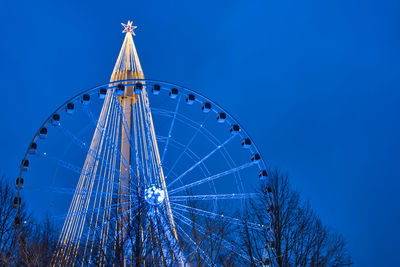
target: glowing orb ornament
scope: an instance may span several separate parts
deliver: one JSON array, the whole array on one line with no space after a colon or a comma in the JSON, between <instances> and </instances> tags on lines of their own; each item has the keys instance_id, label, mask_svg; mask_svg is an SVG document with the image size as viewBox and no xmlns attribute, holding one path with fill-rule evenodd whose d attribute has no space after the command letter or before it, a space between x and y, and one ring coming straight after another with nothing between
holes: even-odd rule
<instances>
[{"instance_id":1,"label":"glowing orb ornament","mask_svg":"<svg viewBox=\"0 0 400 267\"><path fill-rule=\"evenodd\" d=\"M165 191L159 188L154 185L151 185L150 187L145 190L145 200L151 205L156 206L160 204L164 201L165 197Z\"/></svg>"}]
</instances>

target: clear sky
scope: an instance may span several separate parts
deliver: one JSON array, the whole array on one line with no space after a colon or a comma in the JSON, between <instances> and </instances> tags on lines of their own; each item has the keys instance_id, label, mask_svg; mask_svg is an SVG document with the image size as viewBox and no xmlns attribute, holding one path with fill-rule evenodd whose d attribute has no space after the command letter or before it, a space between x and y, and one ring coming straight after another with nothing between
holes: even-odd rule
<instances>
[{"instance_id":1,"label":"clear sky","mask_svg":"<svg viewBox=\"0 0 400 267\"><path fill-rule=\"evenodd\" d=\"M2 101L0 107L0 170L13 177L17 175L19 162L30 140L45 118L64 101L82 90L108 81L124 36L120 23L132 19L137 27L135 41L146 78L170 81L187 86L211 98L233 114L245 127L255 140L268 163L288 173L293 184L317 211L325 222L343 233L349 244L356 266L400 266L400 259L396 252L399 248L400 156L400 1L394 1L157 1L1 1L0 16L0 70Z\"/></svg>"}]
</instances>

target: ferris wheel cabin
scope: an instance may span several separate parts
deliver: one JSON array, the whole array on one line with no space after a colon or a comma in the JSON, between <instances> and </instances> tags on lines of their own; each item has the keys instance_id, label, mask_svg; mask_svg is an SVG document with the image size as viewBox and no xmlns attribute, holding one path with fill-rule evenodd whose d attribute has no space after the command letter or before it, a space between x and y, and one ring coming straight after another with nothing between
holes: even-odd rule
<instances>
[{"instance_id":1,"label":"ferris wheel cabin","mask_svg":"<svg viewBox=\"0 0 400 267\"><path fill-rule=\"evenodd\" d=\"M242 140L242 144L241 142L243 148L250 148L251 146L251 140L248 138L246 138Z\"/></svg>"},{"instance_id":2,"label":"ferris wheel cabin","mask_svg":"<svg viewBox=\"0 0 400 267\"><path fill-rule=\"evenodd\" d=\"M230 128L231 135L232 134L238 134L240 130L240 126L236 124L233 124Z\"/></svg>"},{"instance_id":3,"label":"ferris wheel cabin","mask_svg":"<svg viewBox=\"0 0 400 267\"><path fill-rule=\"evenodd\" d=\"M266 193L272 193L272 187L271 186L267 186L265 190Z\"/></svg>"},{"instance_id":4,"label":"ferris wheel cabin","mask_svg":"<svg viewBox=\"0 0 400 267\"><path fill-rule=\"evenodd\" d=\"M195 99L195 95L191 94L189 94L186 98L186 102L188 105L192 105L194 103Z\"/></svg>"},{"instance_id":5,"label":"ferris wheel cabin","mask_svg":"<svg viewBox=\"0 0 400 267\"><path fill-rule=\"evenodd\" d=\"M20 226L22 222L22 218L20 216L16 216L14 219L14 226L16 227Z\"/></svg>"},{"instance_id":6,"label":"ferris wheel cabin","mask_svg":"<svg viewBox=\"0 0 400 267\"><path fill-rule=\"evenodd\" d=\"M259 172L259 176L260 180L264 181L267 180L268 176L268 174L266 170L263 170Z\"/></svg>"},{"instance_id":7,"label":"ferris wheel cabin","mask_svg":"<svg viewBox=\"0 0 400 267\"><path fill-rule=\"evenodd\" d=\"M81 101L82 104L87 105L90 103L90 95L88 94L83 94Z\"/></svg>"},{"instance_id":8,"label":"ferris wheel cabin","mask_svg":"<svg viewBox=\"0 0 400 267\"><path fill-rule=\"evenodd\" d=\"M161 88L159 84L155 84L152 89L151 91L153 95L159 95L159 94L161 90Z\"/></svg>"},{"instance_id":9,"label":"ferris wheel cabin","mask_svg":"<svg viewBox=\"0 0 400 267\"><path fill-rule=\"evenodd\" d=\"M46 127L42 127L39 132L39 138L41 139L45 139L47 137L47 133L48 131Z\"/></svg>"},{"instance_id":10,"label":"ferris wheel cabin","mask_svg":"<svg viewBox=\"0 0 400 267\"><path fill-rule=\"evenodd\" d=\"M29 160L26 159L22 160L21 165L21 167L22 171L26 171L25 172L29 170Z\"/></svg>"},{"instance_id":11,"label":"ferris wheel cabin","mask_svg":"<svg viewBox=\"0 0 400 267\"><path fill-rule=\"evenodd\" d=\"M73 114L75 107L74 103L71 103L71 102L67 104L66 107L66 113L70 115Z\"/></svg>"},{"instance_id":12,"label":"ferris wheel cabin","mask_svg":"<svg viewBox=\"0 0 400 267\"><path fill-rule=\"evenodd\" d=\"M205 113L208 113L211 109L211 103L207 102L205 102L202 107L202 111Z\"/></svg>"},{"instance_id":13,"label":"ferris wheel cabin","mask_svg":"<svg viewBox=\"0 0 400 267\"><path fill-rule=\"evenodd\" d=\"M134 88L135 94L141 94L141 93L143 89L143 84L139 82L138 81L135 85L135 90Z\"/></svg>"},{"instance_id":14,"label":"ferris wheel cabin","mask_svg":"<svg viewBox=\"0 0 400 267\"><path fill-rule=\"evenodd\" d=\"M256 153L252 155L251 160L253 162L259 162L261 158L259 154L257 153Z\"/></svg>"},{"instance_id":15,"label":"ferris wheel cabin","mask_svg":"<svg viewBox=\"0 0 400 267\"><path fill-rule=\"evenodd\" d=\"M178 94L178 89L174 88L172 88L169 93L169 97L172 99L176 99L176 98Z\"/></svg>"},{"instance_id":16,"label":"ferris wheel cabin","mask_svg":"<svg viewBox=\"0 0 400 267\"><path fill-rule=\"evenodd\" d=\"M14 208L18 208L20 207L22 202L21 197L17 196L15 198L14 196L13 202L13 206Z\"/></svg>"},{"instance_id":17,"label":"ferris wheel cabin","mask_svg":"<svg viewBox=\"0 0 400 267\"><path fill-rule=\"evenodd\" d=\"M37 153L37 144L36 142L32 142L29 147L29 154L33 155Z\"/></svg>"},{"instance_id":18,"label":"ferris wheel cabin","mask_svg":"<svg viewBox=\"0 0 400 267\"><path fill-rule=\"evenodd\" d=\"M222 112L220 112L217 117L217 122L221 123L225 122L226 117L226 113Z\"/></svg>"},{"instance_id":19,"label":"ferris wheel cabin","mask_svg":"<svg viewBox=\"0 0 400 267\"><path fill-rule=\"evenodd\" d=\"M100 88L98 92L98 97L101 99L105 99L105 97L107 93L107 89L105 88Z\"/></svg>"},{"instance_id":20,"label":"ferris wheel cabin","mask_svg":"<svg viewBox=\"0 0 400 267\"><path fill-rule=\"evenodd\" d=\"M51 120L51 124L54 126L59 126L60 124L60 116L57 112L55 115L54 113Z\"/></svg>"},{"instance_id":21,"label":"ferris wheel cabin","mask_svg":"<svg viewBox=\"0 0 400 267\"><path fill-rule=\"evenodd\" d=\"M122 96L123 95L125 90L125 86L122 84L118 84L116 89L116 93L118 96Z\"/></svg>"},{"instance_id":22,"label":"ferris wheel cabin","mask_svg":"<svg viewBox=\"0 0 400 267\"><path fill-rule=\"evenodd\" d=\"M18 177L15 182L15 187L18 189L22 189L24 184L24 179L22 177Z\"/></svg>"}]
</instances>

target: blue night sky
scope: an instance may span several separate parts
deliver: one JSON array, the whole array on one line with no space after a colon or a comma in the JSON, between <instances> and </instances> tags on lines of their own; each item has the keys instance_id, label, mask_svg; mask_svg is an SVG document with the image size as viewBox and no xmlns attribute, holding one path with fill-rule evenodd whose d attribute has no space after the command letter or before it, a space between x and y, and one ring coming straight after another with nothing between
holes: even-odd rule
<instances>
[{"instance_id":1,"label":"blue night sky","mask_svg":"<svg viewBox=\"0 0 400 267\"><path fill-rule=\"evenodd\" d=\"M170 81L187 86L211 98L235 116L253 137L268 163L288 173L293 184L312 205L326 223L339 230L348 241L356 266L400 266L400 259L395 251L399 249L400 155L400 16L400 1L141 1L7 1L0 3L0 70L2 101L0 108L2 130L0 134L0 171L15 178L21 158L34 133L48 115L65 100L82 90L108 81L124 36L120 23L132 19L137 27L135 41L146 78Z\"/></svg>"}]
</instances>

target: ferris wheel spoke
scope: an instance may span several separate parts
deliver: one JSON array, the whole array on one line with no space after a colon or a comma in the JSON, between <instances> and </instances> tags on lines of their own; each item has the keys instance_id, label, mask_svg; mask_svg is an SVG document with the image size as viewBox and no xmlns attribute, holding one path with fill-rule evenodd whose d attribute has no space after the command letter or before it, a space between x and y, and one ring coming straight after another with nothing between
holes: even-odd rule
<instances>
[{"instance_id":1,"label":"ferris wheel spoke","mask_svg":"<svg viewBox=\"0 0 400 267\"><path fill-rule=\"evenodd\" d=\"M207 138L207 140L211 143L216 146L221 143L215 135L210 131L206 128L203 128L203 132L202 130L203 137ZM219 150L221 151L221 155L229 167L232 168L236 165L230 154L227 150L225 146L224 146ZM233 173L233 174L235 178L236 185L239 191L244 192L244 187L239 172L235 172L237 173ZM192 122L193 121L189 118L185 117L187 121L188 120Z\"/></svg>"},{"instance_id":2,"label":"ferris wheel spoke","mask_svg":"<svg viewBox=\"0 0 400 267\"><path fill-rule=\"evenodd\" d=\"M57 128L61 130L65 136L69 137L72 141L74 144L83 149L85 149L89 150L90 148L85 142L78 138L78 137L68 130L64 128L63 124L60 123L58 127Z\"/></svg>"},{"instance_id":3,"label":"ferris wheel spoke","mask_svg":"<svg viewBox=\"0 0 400 267\"><path fill-rule=\"evenodd\" d=\"M200 158L198 155L189 148L185 153L187 157L193 161L194 162L198 161ZM180 149L185 146L172 138L170 140L170 145L178 149ZM203 163L200 165L200 169L204 176L209 175L210 175L210 172L208 170L207 166ZM164 166L163 165L163 170L164 172L168 172L174 176L175 177L177 177L177 174L173 171L169 171L170 169ZM157 141L160 142L165 142L166 138L167 137L161 136L157 136ZM182 185L184 185L182 181L181 180Z\"/></svg>"},{"instance_id":4,"label":"ferris wheel spoke","mask_svg":"<svg viewBox=\"0 0 400 267\"><path fill-rule=\"evenodd\" d=\"M113 137L106 133L106 130L104 126L102 126L100 122L96 122L99 121L95 119L94 116L91 111L87 106L84 106L86 111L90 114L91 114L89 117L93 118L92 121L96 126L96 130L102 135L103 135L109 146L113 149L115 153L118 153L118 155L123 161L124 167L130 169L130 173L134 175L134 173L129 163L125 157L124 157L119 149L117 144L115 142L115 137ZM109 120L115 120L114 115L116 115L117 111L114 111L114 107L117 105L111 103L110 106L113 106L109 108L113 110L111 114L112 118ZM86 144L83 142L79 142L84 144Z\"/></svg>"},{"instance_id":5,"label":"ferris wheel spoke","mask_svg":"<svg viewBox=\"0 0 400 267\"><path fill-rule=\"evenodd\" d=\"M93 125L97 126L98 122L98 119L93 113L89 106L85 105L83 105L83 110L84 108L85 112L88 116Z\"/></svg>"},{"instance_id":6,"label":"ferris wheel spoke","mask_svg":"<svg viewBox=\"0 0 400 267\"><path fill-rule=\"evenodd\" d=\"M181 122L185 124L187 126L195 130L197 130L197 129L200 124L201 123L197 122L181 113L177 113L176 120ZM173 117L174 112L169 110L160 108L156 108L152 107L152 112L153 116L154 114L165 117Z\"/></svg>"},{"instance_id":7,"label":"ferris wheel spoke","mask_svg":"<svg viewBox=\"0 0 400 267\"><path fill-rule=\"evenodd\" d=\"M150 156L150 160L151 164L149 164L150 166L151 173L150 178L153 184L156 181L157 173L161 172L161 164L157 163L157 160L155 160L159 155L158 151L156 152L157 141L154 139L155 135L154 128L152 120L151 113L148 101L147 96L141 95L142 102L143 106L143 109L146 110L146 114L145 119L146 127L148 130L146 131L148 156L149 154ZM179 98L178 102L181 99Z\"/></svg>"},{"instance_id":8,"label":"ferris wheel spoke","mask_svg":"<svg viewBox=\"0 0 400 267\"><path fill-rule=\"evenodd\" d=\"M117 97L114 92L113 97L115 103L116 103L118 111L120 115L124 132L125 132L126 137L131 148L132 149L136 149L136 145L134 144L132 139L131 137L131 133L129 130L130 128L127 122L127 118L125 116L124 109L121 104L120 101L118 101ZM145 171L143 167L140 163L138 159L138 155L136 153L136 159L138 170L139 168L142 172L143 175L145 172ZM139 179L136 174L135 175L133 170L132 169L131 173L136 176L137 179Z\"/></svg>"},{"instance_id":9,"label":"ferris wheel spoke","mask_svg":"<svg viewBox=\"0 0 400 267\"><path fill-rule=\"evenodd\" d=\"M180 175L167 186L168 187L172 186L176 181L181 180L181 178L185 176L188 173L201 164L207 159L211 156L217 151L223 147L232 140L235 136L236 135L233 135L228 138L228 139L205 156Z\"/></svg>"},{"instance_id":10,"label":"ferris wheel spoke","mask_svg":"<svg viewBox=\"0 0 400 267\"><path fill-rule=\"evenodd\" d=\"M112 151L118 155L123 162L123 164L124 168L129 169L129 173L132 175L136 176L128 161L124 156L118 147L113 141L111 137L110 139L107 135L106 138L106 139L109 143L109 146L111 146Z\"/></svg>"},{"instance_id":11,"label":"ferris wheel spoke","mask_svg":"<svg viewBox=\"0 0 400 267\"><path fill-rule=\"evenodd\" d=\"M163 171L168 171L168 168L164 167L163 166ZM173 171L172 174L175 174Z\"/></svg>"},{"instance_id":12,"label":"ferris wheel spoke","mask_svg":"<svg viewBox=\"0 0 400 267\"><path fill-rule=\"evenodd\" d=\"M231 194L224 194L204 195L196 195L176 196L170 196L169 199L172 202L184 202L192 200L224 200L237 199L241 199L256 198L260 196L260 194L256 193L239 193L237 194L233 193Z\"/></svg>"},{"instance_id":13,"label":"ferris wheel spoke","mask_svg":"<svg viewBox=\"0 0 400 267\"><path fill-rule=\"evenodd\" d=\"M208 115L206 115L203 121L196 130L195 132L178 157L175 161L169 172L165 177L165 179L167 179L170 173L175 167L185 153L186 151L194 140L202 128L203 128L206 121L209 115L209 112Z\"/></svg>"},{"instance_id":14,"label":"ferris wheel spoke","mask_svg":"<svg viewBox=\"0 0 400 267\"><path fill-rule=\"evenodd\" d=\"M104 127L101 127L100 132L102 134L105 136L105 140L107 141L107 147L111 147L113 152L118 154L123 163L124 167L129 173L131 175L138 179L138 178L127 159L125 157L122 153L118 146L115 142L115 138L110 136L103 131L105 131ZM121 144L123 141L125 140L121 140ZM117 106L115 103L114 106Z\"/></svg>"},{"instance_id":15,"label":"ferris wheel spoke","mask_svg":"<svg viewBox=\"0 0 400 267\"><path fill-rule=\"evenodd\" d=\"M104 158L98 156L98 153L88 146L87 143L83 141L76 136L72 133L60 125L60 127L59 127L65 135L71 138L74 144L75 144L79 147L88 151L88 155L89 155L94 158L98 157L98 158L103 160L104 162ZM113 138L106 134L104 134L105 139L108 143L108 147L110 147L113 152L113 153L117 153L124 162L123 163L125 168L129 168L129 172L134 175L134 173L124 156L121 153L117 147L113 142L112 140Z\"/></svg>"},{"instance_id":16,"label":"ferris wheel spoke","mask_svg":"<svg viewBox=\"0 0 400 267\"><path fill-rule=\"evenodd\" d=\"M116 216L113 217L108 220L107 220L100 225L93 229L89 229L89 230L86 234L86 235L91 234L97 231L103 227L115 221L115 222L119 221L120 218L126 215L130 212L131 212L131 209L129 209L121 213Z\"/></svg>"},{"instance_id":17,"label":"ferris wheel spoke","mask_svg":"<svg viewBox=\"0 0 400 267\"><path fill-rule=\"evenodd\" d=\"M193 249L194 250L190 253L194 255L198 249L204 258L205 257L207 260L207 261L203 263L205 264L210 260L208 256L201 248L201 241L200 244L196 244L193 240L185 231L179 224L176 224L177 229L181 231L185 238ZM206 265L209 266L209 264Z\"/></svg>"},{"instance_id":18,"label":"ferris wheel spoke","mask_svg":"<svg viewBox=\"0 0 400 267\"><path fill-rule=\"evenodd\" d=\"M71 163L64 160L58 159L54 157L50 156L45 153L41 154L36 154L35 156L42 159L46 159L47 158L53 160L60 166L79 174L83 173L85 176L93 174L91 173L93 172L87 171ZM106 168L110 168L114 173L115 174L122 179L126 179L129 183L130 179L126 175L122 173L114 167L113 166L111 162L107 161L102 157L94 155L94 157L92 154L92 158L96 160L99 160Z\"/></svg>"},{"instance_id":19,"label":"ferris wheel spoke","mask_svg":"<svg viewBox=\"0 0 400 267\"><path fill-rule=\"evenodd\" d=\"M176 218L190 227L194 227L192 226L195 225L197 230L203 235L207 237L209 238L207 239L221 240L223 247L233 252L244 259L250 262L250 259L244 255L240 254L241 249L237 246L233 244L229 241L227 240L223 237L219 236L212 232L207 231L207 230L197 222L190 219L185 216L176 210L174 213L177 215Z\"/></svg>"},{"instance_id":20,"label":"ferris wheel spoke","mask_svg":"<svg viewBox=\"0 0 400 267\"><path fill-rule=\"evenodd\" d=\"M129 208L124 212L117 215L119 216L114 216L105 220L103 216L102 221L98 226L98 222L97 220L94 227L92 226L92 222L88 223L87 229L88 229L85 233L81 233L77 236L78 240L80 240L86 238L87 242L90 235L94 238L94 236L101 228L101 232L103 232L103 228L108 226L111 222L115 221L117 222L121 217L126 215L127 213L131 211L132 208L128 205L128 206L121 205L113 207L113 209L118 208L116 209L125 208ZM101 210L96 214L98 214L102 211L104 216L104 212L105 211ZM84 214L85 217L88 214Z\"/></svg>"},{"instance_id":21,"label":"ferris wheel spoke","mask_svg":"<svg viewBox=\"0 0 400 267\"><path fill-rule=\"evenodd\" d=\"M110 169L113 173L115 175L120 179L125 181L128 184L132 186L132 183L130 183L130 179L126 175L122 173L114 167L113 167L112 163L108 162L105 165L105 167ZM115 182L111 180L105 176L101 176L98 174L94 174L96 179L104 179L111 182L115 185L117 185L123 188L124 189L128 190L129 193L131 190L135 190L135 188L132 188L125 185L119 182ZM89 172L85 172L85 175L89 174L90 175L93 173ZM73 169L77 169L80 167L76 167ZM62 162L63 164L67 162Z\"/></svg>"},{"instance_id":22,"label":"ferris wheel spoke","mask_svg":"<svg viewBox=\"0 0 400 267\"><path fill-rule=\"evenodd\" d=\"M211 261L210 257L204 251L201 247L202 247L202 244L205 240L205 238L208 238L209 240L219 238L213 233L207 233L208 231L202 227L199 223L188 218L182 214L176 211L175 210L176 217L179 221L186 225L191 229L198 232L204 236L202 237L200 241L194 242L186 232L177 223L177 225L192 242L193 242L195 250L198 249L205 258L208 260L202 263L208 266L212 265L211 264L210 261ZM227 242L225 239L223 241ZM194 255L195 251L193 251ZM192 234L195 235L195 233Z\"/></svg>"},{"instance_id":23,"label":"ferris wheel spoke","mask_svg":"<svg viewBox=\"0 0 400 267\"><path fill-rule=\"evenodd\" d=\"M114 92L113 97L113 101L117 107L118 112L120 115L123 127L121 128L123 128L131 146L132 147L134 147L132 143L131 137L131 133L128 129L130 128L128 124L127 119L125 116L125 111L131 111L131 108L124 110L124 108L121 103L117 98L117 97Z\"/></svg>"},{"instance_id":24,"label":"ferris wheel spoke","mask_svg":"<svg viewBox=\"0 0 400 267\"><path fill-rule=\"evenodd\" d=\"M242 179L256 168L263 170L265 165L259 157L251 162L247 157L259 152L253 143L247 150L233 143L248 136L243 128L237 135L229 134L225 126L239 124L218 105L202 95L185 88L157 81L128 80L112 82L106 86L108 90L98 87L86 92L92 96L99 94L101 99L106 97L98 114L97 100L91 102L83 93L71 99L67 106L63 105L52 116L65 109L70 114L74 112L73 119L80 118L78 112L85 113L83 118L94 133L91 142L86 142L87 129L71 127L71 121L67 119L53 129L65 141L66 150L41 156L39 150L39 158L50 159L60 180L53 178L53 186L37 189L53 193L56 198L72 199L68 209L61 200L57 206L58 213L69 213L51 217L57 220L65 219L57 248L57 256L61 252L64 262L73 264L82 247L93 262L95 258L102 265L107 265L109 255L114 255L119 236L123 237L125 255L127 259L135 241L126 241L133 227L139 234L143 249L139 255L147 260L165 255L168 264L182 255L189 262L196 257L202 258L201 265L213 265L217 256L210 247L218 242L228 254L250 260L239 253L243 251L238 242L238 234L232 230L239 231L244 225L259 231L266 231L266 227L242 218L249 200L258 198L259 194L250 189L258 179ZM164 191L169 208L160 210L164 216L150 223L148 213L142 210L156 208L148 199L144 199L145 192L154 184ZM47 137L41 132L34 137L34 147L27 151L28 159L37 151L38 138ZM46 130L58 121L59 117L49 117L42 128ZM24 177L27 182L30 174L36 174L36 162L31 160L31 171ZM169 91L174 100L165 105L164 93ZM237 206L238 210L219 211L225 204L230 207ZM122 101L123 96L132 93L136 100ZM96 250L102 249L109 245L101 257ZM139 214L143 220L139 227L136 221ZM150 89L155 96L161 92L159 97L146 95ZM203 104L203 111L191 108ZM77 182L76 188L68 188L71 182ZM80 99L85 104L74 109ZM176 237L176 243L172 242L167 235ZM73 158L77 152L86 156ZM155 128L166 136L156 135ZM25 189L31 190L30 185L25 183ZM83 121L75 124L76 127L83 125ZM82 244L79 250L74 242ZM66 184L64 178L72 177ZM125 84L125 89L120 87L120 83ZM217 121L210 119L215 114ZM23 170L30 166L22 165ZM100 238L99 246L96 238Z\"/></svg>"},{"instance_id":25,"label":"ferris wheel spoke","mask_svg":"<svg viewBox=\"0 0 400 267\"><path fill-rule=\"evenodd\" d=\"M60 166L72 171L80 175L82 174L85 176L90 177L92 174L92 172L83 170L83 169L70 163L63 160L57 160L57 164ZM133 189L131 188L123 185L123 184L115 182L104 176L101 176L97 174L95 174L95 179L103 179L115 185L119 185L124 188L129 192ZM114 172L116 172L119 176L119 171L114 168Z\"/></svg>"},{"instance_id":26,"label":"ferris wheel spoke","mask_svg":"<svg viewBox=\"0 0 400 267\"><path fill-rule=\"evenodd\" d=\"M121 229L120 229L116 235L117 236L119 236L127 227L132 225L132 222L140 215L138 214L134 215L136 216L132 216L132 218L125 223Z\"/></svg>"},{"instance_id":27,"label":"ferris wheel spoke","mask_svg":"<svg viewBox=\"0 0 400 267\"><path fill-rule=\"evenodd\" d=\"M126 202L114 204L107 206L102 207L100 208L96 208L78 211L71 212L69 213L57 215L52 216L52 218L56 220L68 218L95 213L101 212L107 210L111 210L115 208L122 207L129 207L130 204L132 204L128 201L126 201Z\"/></svg>"},{"instance_id":28,"label":"ferris wheel spoke","mask_svg":"<svg viewBox=\"0 0 400 267\"><path fill-rule=\"evenodd\" d=\"M171 202L171 204L172 208L179 211L183 211L189 213L193 212L199 214L197 215L202 215L206 217L213 218L218 218L224 221L228 221L230 223L237 224L235 225L243 226L243 220L236 218L224 215L225 214L220 214L212 212L189 206ZM262 230L262 226L258 224L251 222L246 222L247 225L253 229L258 230Z\"/></svg>"},{"instance_id":29,"label":"ferris wheel spoke","mask_svg":"<svg viewBox=\"0 0 400 267\"><path fill-rule=\"evenodd\" d=\"M196 222L187 218L187 217L180 213L176 211L174 213L178 216L174 217L176 218L181 222L194 230L195 228L192 226L194 225L199 228L198 229L197 231L206 236L204 229ZM201 245L202 241L201 241L198 243L194 242L186 232L177 224L177 225L184 233L193 243L195 247L195 249L199 249L205 256L209 261L209 258L207 254L201 249Z\"/></svg>"},{"instance_id":30,"label":"ferris wheel spoke","mask_svg":"<svg viewBox=\"0 0 400 267\"><path fill-rule=\"evenodd\" d=\"M155 210L150 210L148 214L148 218L153 224L156 227L159 237L166 237L160 239L160 242L164 243L168 243L171 248L171 253L178 257L179 253L177 249L178 246L176 238L171 229L174 227L170 224L169 217L169 215L157 209Z\"/></svg>"},{"instance_id":31,"label":"ferris wheel spoke","mask_svg":"<svg viewBox=\"0 0 400 267\"><path fill-rule=\"evenodd\" d=\"M216 146L221 142L216 137L216 136L206 128L203 128L203 132L202 133L205 138L211 143ZM199 124L186 116L180 113L178 118L177 116L177 120L180 121L189 127L190 127L197 130L196 125L200 125ZM228 165L228 166L232 168L235 164L229 152L227 152L225 147L222 147L221 152L221 154L224 159ZM238 191L244 191L244 188L243 183L240 177L240 173L234 173L236 185L236 186L241 189ZM167 110L161 109L158 110L161 115L168 116L163 114L169 114L172 112Z\"/></svg>"},{"instance_id":32,"label":"ferris wheel spoke","mask_svg":"<svg viewBox=\"0 0 400 267\"><path fill-rule=\"evenodd\" d=\"M171 122L168 134L167 139L162 155L161 160L161 164L163 164L166 153L168 149L169 141L171 137L172 132L175 122L176 117L180 102L181 98L181 95L180 95L177 101L177 102L173 116L173 118Z\"/></svg>"},{"instance_id":33,"label":"ferris wheel spoke","mask_svg":"<svg viewBox=\"0 0 400 267\"><path fill-rule=\"evenodd\" d=\"M163 109L154 107L151 107L151 111L152 115L159 115L164 117L168 117L172 118L174 113L175 112Z\"/></svg>"},{"instance_id":34,"label":"ferris wheel spoke","mask_svg":"<svg viewBox=\"0 0 400 267\"><path fill-rule=\"evenodd\" d=\"M193 187L196 186L206 183L227 175L237 172L246 168L250 167L255 164L254 162L250 162L239 166L223 172L205 178L189 184L183 186L169 191L169 194L174 194Z\"/></svg>"},{"instance_id":35,"label":"ferris wheel spoke","mask_svg":"<svg viewBox=\"0 0 400 267\"><path fill-rule=\"evenodd\" d=\"M186 156L192 160L194 162L195 162L200 160L200 157L193 151L189 148L188 148L186 152L185 151ZM170 145L176 147L174 148L180 149L186 146L172 138L170 140ZM210 174L208 170L206 165L203 163L202 162L200 167L203 174L206 175L205 173L207 172L209 176L209 174ZM163 170L171 174L175 177L177 177L177 175L174 171L169 169L169 168L163 166ZM168 138L163 136L158 135L157 137L157 141L160 142L166 142L164 141Z\"/></svg>"},{"instance_id":36,"label":"ferris wheel spoke","mask_svg":"<svg viewBox=\"0 0 400 267\"><path fill-rule=\"evenodd\" d=\"M78 195L85 195L91 191L87 190L77 190L76 188L62 187L44 187L38 186L30 188L32 185L27 184L25 187L27 190L34 191L48 192L62 194L72 195L76 193ZM111 196L115 196L130 197L131 195L132 194L121 192L117 193L107 192L98 192L98 197L100 197L105 198ZM92 195L91 197L97 197L97 196Z\"/></svg>"}]
</instances>

